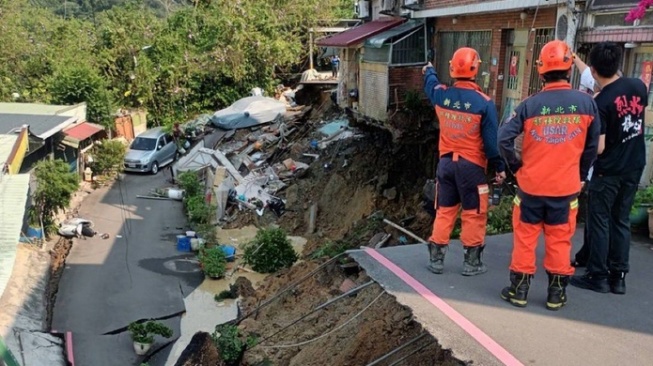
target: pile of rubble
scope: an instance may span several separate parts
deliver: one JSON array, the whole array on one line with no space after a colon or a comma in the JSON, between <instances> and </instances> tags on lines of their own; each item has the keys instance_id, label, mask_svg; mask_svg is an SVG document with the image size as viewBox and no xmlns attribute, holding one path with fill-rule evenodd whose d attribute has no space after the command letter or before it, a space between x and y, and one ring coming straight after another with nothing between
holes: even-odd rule
<instances>
[{"instance_id":1,"label":"pile of rubble","mask_svg":"<svg viewBox=\"0 0 653 366\"><path fill-rule=\"evenodd\" d=\"M252 127L228 130L214 129L205 124L206 132L202 133L203 139L198 140L172 167L173 176L188 171L197 172L204 181L207 190L206 195L209 202L217 207L214 223L224 223L233 221L238 213L243 210L255 211L261 217L269 209L278 217L284 215L286 203L279 195L294 179L301 178L312 164L323 163L325 168L329 169L329 162L320 162L320 152L336 142L360 136L357 131L349 127L349 122L345 119L338 119L331 121L321 121L319 129L305 121L312 108L303 106L293 107L289 105L284 116L267 124L260 124ZM291 152L300 159L282 158L287 152Z\"/></svg>"}]
</instances>

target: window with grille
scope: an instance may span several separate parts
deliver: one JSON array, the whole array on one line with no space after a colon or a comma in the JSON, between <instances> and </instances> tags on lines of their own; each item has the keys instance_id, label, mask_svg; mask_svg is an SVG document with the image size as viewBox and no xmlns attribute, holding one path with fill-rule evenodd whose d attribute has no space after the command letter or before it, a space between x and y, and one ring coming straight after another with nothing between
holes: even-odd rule
<instances>
[{"instance_id":1,"label":"window with grille","mask_svg":"<svg viewBox=\"0 0 653 366\"><path fill-rule=\"evenodd\" d=\"M539 59L541 48L548 42L555 39L555 28L543 28L536 30L533 48L532 60L531 65L533 65L533 69L531 70L531 74L529 83L528 94L529 96L540 91L542 86L542 83L538 74L536 66L536 61Z\"/></svg>"},{"instance_id":2,"label":"window with grille","mask_svg":"<svg viewBox=\"0 0 653 366\"><path fill-rule=\"evenodd\" d=\"M425 31L424 26L405 36L405 37L400 40L392 44L392 55L391 64L396 65L405 65L422 63L426 62L425 35Z\"/></svg>"},{"instance_id":3,"label":"window with grille","mask_svg":"<svg viewBox=\"0 0 653 366\"><path fill-rule=\"evenodd\" d=\"M437 52L437 70L439 78L443 83L450 84L452 81L449 75L449 62L457 49L463 47L472 47L478 52L482 61L480 67L478 78L479 84L482 85L480 79L484 73L488 73L490 68L492 31L464 31L462 32L443 32L439 33L439 42ZM489 91L483 90L487 93Z\"/></svg>"}]
</instances>

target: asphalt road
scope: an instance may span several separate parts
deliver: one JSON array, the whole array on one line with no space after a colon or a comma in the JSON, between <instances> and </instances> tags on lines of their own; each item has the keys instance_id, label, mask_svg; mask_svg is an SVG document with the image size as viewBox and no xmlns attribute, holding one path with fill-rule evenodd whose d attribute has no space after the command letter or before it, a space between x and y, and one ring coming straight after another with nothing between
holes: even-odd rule
<instances>
[{"instance_id":1,"label":"asphalt road","mask_svg":"<svg viewBox=\"0 0 653 366\"><path fill-rule=\"evenodd\" d=\"M190 253L178 252L176 248L176 234L184 234L186 222L180 201L138 199L136 195L146 195L153 189L167 186L168 171L162 170L157 176L133 174L126 175L124 181L118 181L111 187L98 189L86 198L79 213L80 217L92 220L96 231L109 234L109 239L102 239L99 235L92 238L76 240L68 257L65 270L60 283L54 310L52 330L60 333L71 332L72 342L68 341L67 348L72 349L76 366L139 365L143 359L136 357L126 328L130 322L143 319L162 319L176 331L172 339L157 339L152 352L161 349L169 351L169 344L179 337L180 316L185 311L184 297L200 284L203 278ZM166 359L157 355L156 359Z\"/></svg>"},{"instance_id":2,"label":"asphalt road","mask_svg":"<svg viewBox=\"0 0 653 366\"><path fill-rule=\"evenodd\" d=\"M547 366L570 365L650 365L653 359L653 319L650 315L653 304L653 289L650 285L653 252L649 243L633 243L631 247L631 272L626 279L628 289L626 295L601 294L568 286L568 305L556 312L545 310L547 275L541 267L532 282L528 307L517 308L500 299L500 290L509 284L508 272L513 234L487 237L484 259L490 269L486 274L474 277L464 277L459 274L462 266L463 252L460 242L452 242L445 261L445 273L441 275L431 274L426 268L428 261L427 248L422 244L379 249L378 253L359 251L350 252L372 278L378 282L403 304L411 308L417 320L446 348L451 349L457 358L485 366L506 364ZM575 248L579 248L582 242L582 227L574 237ZM540 268L543 255L543 243L538 248L538 264ZM385 267L383 257L391 263ZM391 270L393 264L400 268Z\"/></svg>"}]
</instances>

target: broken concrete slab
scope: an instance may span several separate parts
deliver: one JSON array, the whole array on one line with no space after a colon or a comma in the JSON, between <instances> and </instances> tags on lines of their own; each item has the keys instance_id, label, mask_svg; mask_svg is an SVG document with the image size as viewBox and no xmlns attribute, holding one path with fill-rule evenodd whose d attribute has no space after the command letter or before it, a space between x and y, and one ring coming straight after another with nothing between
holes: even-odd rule
<instances>
[{"instance_id":1,"label":"broken concrete slab","mask_svg":"<svg viewBox=\"0 0 653 366\"><path fill-rule=\"evenodd\" d=\"M116 313L111 317L101 317L104 319L97 319L101 329L99 333L104 334L109 333L126 326L133 321L144 319L158 319L172 316L183 313L185 310L183 295L180 287L177 281L170 281L169 279L153 277L147 281L147 286L139 286L111 297L107 298L107 305L109 309L121 309L120 312Z\"/></svg>"},{"instance_id":2,"label":"broken concrete slab","mask_svg":"<svg viewBox=\"0 0 653 366\"><path fill-rule=\"evenodd\" d=\"M39 332L23 331L19 331L18 336L22 353L21 357L22 364L27 366L34 365L52 365L65 366L67 363L63 351L64 347L64 343L62 339L51 334Z\"/></svg>"},{"instance_id":3,"label":"broken concrete slab","mask_svg":"<svg viewBox=\"0 0 653 366\"><path fill-rule=\"evenodd\" d=\"M73 351L75 364L82 365L107 366L122 365L138 365L146 361L158 352L164 349L171 343L176 341L180 336L180 327L181 317L176 317L164 320L159 320L173 330L173 336L168 339L158 336L155 337L155 342L146 356L139 356L135 354L130 333L126 331L113 335L95 335L83 333L73 333L70 347Z\"/></svg>"}]
</instances>

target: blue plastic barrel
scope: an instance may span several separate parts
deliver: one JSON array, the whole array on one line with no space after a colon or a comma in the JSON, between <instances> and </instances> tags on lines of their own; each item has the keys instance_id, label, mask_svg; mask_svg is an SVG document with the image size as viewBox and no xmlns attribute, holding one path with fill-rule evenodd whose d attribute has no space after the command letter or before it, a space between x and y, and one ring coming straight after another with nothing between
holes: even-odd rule
<instances>
[{"instance_id":1,"label":"blue plastic barrel","mask_svg":"<svg viewBox=\"0 0 653 366\"><path fill-rule=\"evenodd\" d=\"M27 237L32 238L42 239L43 237L43 232L40 228L36 228L29 226L27 229Z\"/></svg>"},{"instance_id":2,"label":"blue plastic barrel","mask_svg":"<svg viewBox=\"0 0 653 366\"><path fill-rule=\"evenodd\" d=\"M184 235L178 235L177 238L177 250L183 252L190 252L191 250L191 245L190 238L189 238Z\"/></svg>"},{"instance_id":3,"label":"blue plastic barrel","mask_svg":"<svg viewBox=\"0 0 653 366\"><path fill-rule=\"evenodd\" d=\"M224 253L228 262L231 262L235 260L236 250L236 248L232 246L226 245L221 245L221 247Z\"/></svg>"}]
</instances>

